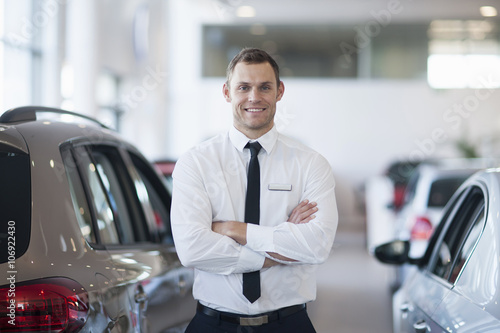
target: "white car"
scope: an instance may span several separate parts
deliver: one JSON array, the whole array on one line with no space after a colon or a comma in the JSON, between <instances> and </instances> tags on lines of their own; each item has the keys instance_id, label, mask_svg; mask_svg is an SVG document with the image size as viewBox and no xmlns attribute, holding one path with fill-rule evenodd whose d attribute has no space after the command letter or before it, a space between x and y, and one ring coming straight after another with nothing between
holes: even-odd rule
<instances>
[{"instance_id":1,"label":"white car","mask_svg":"<svg viewBox=\"0 0 500 333\"><path fill-rule=\"evenodd\" d=\"M416 268L393 297L393 325L395 333L424 332L489 333L500 332L500 239L500 169L491 169L475 173L455 193L445 208L443 216L431 238L423 256L417 259L409 257L410 242L399 240L375 248L375 256L382 262L400 265L406 263L413 264Z\"/></svg>"},{"instance_id":2,"label":"white car","mask_svg":"<svg viewBox=\"0 0 500 333\"><path fill-rule=\"evenodd\" d=\"M456 161L452 162L441 161L421 163L414 171L412 176L409 181L404 197L404 202L400 212L397 214L396 223L396 238L412 242L412 252L409 256L420 257L425 250L429 238L434 228L440 220L443 209L455 191L466 179L481 168L474 167L473 161L461 160L461 162Z\"/></svg>"},{"instance_id":3,"label":"white car","mask_svg":"<svg viewBox=\"0 0 500 333\"><path fill-rule=\"evenodd\" d=\"M160 176L139 151L116 134L90 118L61 110L41 107L22 107L5 112L0 118L0 269L4 277L0 286L0 332L172 332L191 319L195 311L195 303L190 292L193 281L193 271L181 266L174 247L169 221L170 197Z\"/></svg>"}]
</instances>

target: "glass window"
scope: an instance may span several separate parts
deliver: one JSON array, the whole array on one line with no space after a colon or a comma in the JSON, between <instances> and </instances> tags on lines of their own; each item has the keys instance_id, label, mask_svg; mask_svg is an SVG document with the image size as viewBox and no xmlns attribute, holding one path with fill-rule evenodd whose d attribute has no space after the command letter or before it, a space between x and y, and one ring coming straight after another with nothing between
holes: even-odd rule
<instances>
[{"instance_id":1,"label":"glass window","mask_svg":"<svg viewBox=\"0 0 500 333\"><path fill-rule=\"evenodd\" d=\"M430 271L434 274L453 283L457 277L460 270L463 265L462 259L467 258L472 250L471 241L474 245L479 235L477 227L484 219L484 196L481 190L477 187L473 187L469 192L447 227L448 228L440 245L435 255L436 257L432 267L430 267ZM456 269L459 271L453 270L456 265L461 266Z\"/></svg>"},{"instance_id":2,"label":"glass window","mask_svg":"<svg viewBox=\"0 0 500 333\"><path fill-rule=\"evenodd\" d=\"M78 156L80 169L86 179L92 202L95 209L96 226L98 231L100 243L103 244L119 244L120 242L115 222L115 217L113 213L113 207L107 194L108 193L100 177L99 172L94 162L88 154L87 150L83 147L75 147L75 155Z\"/></svg>"},{"instance_id":3,"label":"glass window","mask_svg":"<svg viewBox=\"0 0 500 333\"><path fill-rule=\"evenodd\" d=\"M154 225L155 215L156 210L150 209L144 212L139 203L148 204L152 194L148 193L147 185L143 183L143 189L136 183L136 192L129 171L123 160L120 152L116 147L101 145L89 145L63 149L63 154L76 215L83 234L89 242L107 245L120 245L134 244L158 240L158 232L152 237L147 226L143 215L151 214L151 224ZM166 219L162 214L162 220Z\"/></svg>"},{"instance_id":4,"label":"glass window","mask_svg":"<svg viewBox=\"0 0 500 333\"><path fill-rule=\"evenodd\" d=\"M0 263L7 262L19 257L24 254L29 244L29 239L31 224L31 184L30 163L28 154L13 151L8 147L3 148L0 143L0 182L1 186L0 195L0 205L2 208L0 211L1 218L0 223Z\"/></svg>"},{"instance_id":5,"label":"glass window","mask_svg":"<svg viewBox=\"0 0 500 333\"><path fill-rule=\"evenodd\" d=\"M80 228L83 235L88 242L92 244L97 243L96 237L92 225L92 218L83 186L77 169L75 160L74 159L69 148L62 150L63 161L70 188L70 192L76 217Z\"/></svg>"},{"instance_id":6,"label":"glass window","mask_svg":"<svg viewBox=\"0 0 500 333\"><path fill-rule=\"evenodd\" d=\"M484 227L485 217L485 209L484 205L478 207L477 216L474 223L469 230L469 234L466 239L463 245L458 254L452 273L449 278L450 282L454 283L458 277L467 260L471 254L482 232Z\"/></svg>"},{"instance_id":7,"label":"glass window","mask_svg":"<svg viewBox=\"0 0 500 333\"><path fill-rule=\"evenodd\" d=\"M280 75L287 77L323 77L356 78L358 71L358 55L360 51L356 34L356 30L349 26L317 25L270 25L254 24L233 26L221 25L207 25L203 27L203 44L202 69L204 77L225 76L226 67L230 60L244 47L256 47L261 48L273 55L280 67Z\"/></svg>"},{"instance_id":8,"label":"glass window","mask_svg":"<svg viewBox=\"0 0 500 333\"><path fill-rule=\"evenodd\" d=\"M111 160L112 154L105 155L104 153L94 150L92 153L96 168L109 201L110 207L115 218L118 219L117 224L117 229L120 235L120 243L125 244L132 244L135 240L135 236L124 195L124 192Z\"/></svg>"},{"instance_id":9,"label":"glass window","mask_svg":"<svg viewBox=\"0 0 500 333\"><path fill-rule=\"evenodd\" d=\"M48 8L44 8L45 1L34 1L21 0L17 1L0 1L0 108L3 110L20 105L35 104L41 100L41 65L42 53L40 45L49 20L56 19L55 15L49 15Z\"/></svg>"},{"instance_id":10,"label":"glass window","mask_svg":"<svg viewBox=\"0 0 500 333\"><path fill-rule=\"evenodd\" d=\"M466 178L466 176L463 177L438 179L432 183L430 190L428 202L428 207L444 207L448 201L461 184L463 183Z\"/></svg>"},{"instance_id":11,"label":"glass window","mask_svg":"<svg viewBox=\"0 0 500 333\"><path fill-rule=\"evenodd\" d=\"M140 157L134 154L130 154L137 171L137 178L134 184L147 218L149 227L151 231L151 237L167 244L173 244L173 240L171 232L170 221L170 208L171 198L161 179L151 167L151 166Z\"/></svg>"},{"instance_id":12,"label":"glass window","mask_svg":"<svg viewBox=\"0 0 500 333\"><path fill-rule=\"evenodd\" d=\"M427 76L429 85L434 88L442 88L446 89L457 88L498 88L500 73L500 43L498 39L498 30L494 21L486 20L436 20L430 23L428 31L429 37L429 51Z\"/></svg>"}]
</instances>

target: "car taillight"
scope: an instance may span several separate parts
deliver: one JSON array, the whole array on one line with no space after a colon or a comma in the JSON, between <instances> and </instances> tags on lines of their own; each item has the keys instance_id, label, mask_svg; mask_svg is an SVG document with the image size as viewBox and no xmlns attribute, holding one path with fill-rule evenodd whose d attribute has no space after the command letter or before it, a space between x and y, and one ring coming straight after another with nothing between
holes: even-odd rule
<instances>
[{"instance_id":1,"label":"car taillight","mask_svg":"<svg viewBox=\"0 0 500 333\"><path fill-rule=\"evenodd\" d=\"M432 223L430 221L427 217L419 216L416 219L414 224L411 230L411 240L425 240L429 239L432 233L433 229Z\"/></svg>"},{"instance_id":2,"label":"car taillight","mask_svg":"<svg viewBox=\"0 0 500 333\"><path fill-rule=\"evenodd\" d=\"M87 293L81 285L71 279L63 278L49 278L20 283L16 283L14 274L11 278L9 285L0 286L0 332L78 332L85 323L89 309Z\"/></svg>"}]
</instances>

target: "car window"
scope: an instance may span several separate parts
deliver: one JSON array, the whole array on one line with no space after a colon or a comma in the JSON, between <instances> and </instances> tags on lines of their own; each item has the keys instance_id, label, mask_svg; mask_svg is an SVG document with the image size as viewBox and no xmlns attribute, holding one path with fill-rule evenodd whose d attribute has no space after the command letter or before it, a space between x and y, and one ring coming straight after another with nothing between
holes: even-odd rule
<instances>
[{"instance_id":1,"label":"car window","mask_svg":"<svg viewBox=\"0 0 500 333\"><path fill-rule=\"evenodd\" d=\"M138 200L135 196L131 178L121 156L120 151L115 147L103 145L77 145L71 148L62 149L66 172L70 183L70 189L76 215L82 233L89 243L108 245L120 245L135 244L150 241L143 214L139 208Z\"/></svg>"},{"instance_id":2,"label":"car window","mask_svg":"<svg viewBox=\"0 0 500 333\"><path fill-rule=\"evenodd\" d=\"M428 207L437 207L441 208L445 206L448 201L461 184L462 184L466 177L456 177L450 178L439 179L433 182L430 189L428 203Z\"/></svg>"},{"instance_id":3,"label":"car window","mask_svg":"<svg viewBox=\"0 0 500 333\"><path fill-rule=\"evenodd\" d=\"M467 260L471 254L483 230L485 221L485 208L483 204L482 206L478 207L477 218L476 216L475 221L471 227L463 245L458 254L455 260L452 272L449 278L450 283L454 283L457 279L461 271Z\"/></svg>"},{"instance_id":4,"label":"car window","mask_svg":"<svg viewBox=\"0 0 500 333\"><path fill-rule=\"evenodd\" d=\"M96 229L98 234L99 242L102 244L119 244L120 240L115 221L117 217L116 214L115 203L111 202L112 198L108 197L108 191L100 175L102 174L102 165L95 164L85 147L75 147L75 156L78 156L78 165L81 166L80 171L87 183L90 196L90 200L95 211Z\"/></svg>"},{"instance_id":5,"label":"car window","mask_svg":"<svg viewBox=\"0 0 500 333\"><path fill-rule=\"evenodd\" d=\"M164 243L173 244L173 240L170 223L170 211L171 197L161 179L151 166L142 158L134 153L129 153L137 172L135 182L134 180L135 187L144 209L147 213L150 229L153 233L153 237Z\"/></svg>"},{"instance_id":6,"label":"car window","mask_svg":"<svg viewBox=\"0 0 500 333\"><path fill-rule=\"evenodd\" d=\"M451 218L452 220L447 225L446 231L442 240L434 254L435 256L429 268L430 272L439 277L454 283L466 259L472 250L473 244L475 244L479 236L479 231L484 223L484 196L480 188L474 186L468 193L458 209Z\"/></svg>"},{"instance_id":7,"label":"car window","mask_svg":"<svg viewBox=\"0 0 500 333\"><path fill-rule=\"evenodd\" d=\"M133 225L129 213L128 208L124 194L125 192L116 169L115 169L119 164L119 158L116 152L112 150L108 150L105 152L94 149L90 151L95 162L96 169L102 184L102 189L106 192L117 230L119 232L121 244L131 244L137 241L145 240L144 233L138 232L137 236L134 232ZM136 229L140 231L141 227Z\"/></svg>"},{"instance_id":8,"label":"car window","mask_svg":"<svg viewBox=\"0 0 500 333\"><path fill-rule=\"evenodd\" d=\"M425 267L431 260L434 248L438 242L444 228L448 224L446 223L449 219L451 215L452 217L464 199L468 191L464 191L456 194L450 198L449 202L445 208L442 216L439 223L433 232L429 241L428 246L423 257L419 261L418 265L421 267Z\"/></svg>"},{"instance_id":9,"label":"car window","mask_svg":"<svg viewBox=\"0 0 500 333\"><path fill-rule=\"evenodd\" d=\"M173 243L170 226L169 214L171 198L160 177L147 161L139 155L106 145L91 145L77 144L69 148L62 148L63 158L69 183L76 216L82 233L89 243L108 245L121 245L156 242Z\"/></svg>"},{"instance_id":10,"label":"car window","mask_svg":"<svg viewBox=\"0 0 500 333\"><path fill-rule=\"evenodd\" d=\"M77 168L76 163L71 153L70 149L64 149L62 152L63 162L65 166L66 174L69 183L70 193L77 221L83 235L88 242L93 244L97 243L96 235L92 226L92 219L84 188L80 178L80 175Z\"/></svg>"},{"instance_id":11,"label":"car window","mask_svg":"<svg viewBox=\"0 0 500 333\"><path fill-rule=\"evenodd\" d=\"M14 151L9 147L2 147L0 142L0 182L1 186L0 195L1 216L0 227L0 263L14 260L24 254L29 244L31 223L31 189L30 160L28 155L24 153Z\"/></svg>"},{"instance_id":12,"label":"car window","mask_svg":"<svg viewBox=\"0 0 500 333\"><path fill-rule=\"evenodd\" d=\"M404 196L404 203L405 205L413 200L414 197L416 192L417 185L419 181L421 174L419 171L416 171L411 177L406 188Z\"/></svg>"}]
</instances>

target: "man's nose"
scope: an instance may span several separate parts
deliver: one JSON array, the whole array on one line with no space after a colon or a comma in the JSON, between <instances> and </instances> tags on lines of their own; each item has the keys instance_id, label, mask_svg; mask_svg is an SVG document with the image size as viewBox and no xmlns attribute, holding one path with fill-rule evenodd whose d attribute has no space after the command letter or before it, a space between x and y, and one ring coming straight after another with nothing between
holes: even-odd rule
<instances>
[{"instance_id":1,"label":"man's nose","mask_svg":"<svg viewBox=\"0 0 500 333\"><path fill-rule=\"evenodd\" d=\"M248 97L249 101L254 102L256 102L260 100L260 95L257 89L251 89L251 90Z\"/></svg>"}]
</instances>

